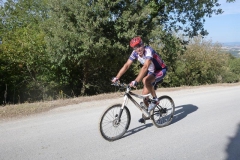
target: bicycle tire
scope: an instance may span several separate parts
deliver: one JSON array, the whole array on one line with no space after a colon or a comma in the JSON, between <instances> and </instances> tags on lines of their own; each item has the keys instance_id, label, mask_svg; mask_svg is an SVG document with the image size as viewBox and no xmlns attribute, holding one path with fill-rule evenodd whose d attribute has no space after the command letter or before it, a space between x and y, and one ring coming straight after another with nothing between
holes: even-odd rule
<instances>
[{"instance_id":1,"label":"bicycle tire","mask_svg":"<svg viewBox=\"0 0 240 160\"><path fill-rule=\"evenodd\" d=\"M109 107L105 110L100 118L99 127L100 132L103 138L109 141L114 141L120 138L125 134L129 127L131 119L131 117L129 109L125 106L122 113L120 123L117 124L116 121L118 117L118 115L122 105L120 104L116 104Z\"/></svg>"},{"instance_id":2,"label":"bicycle tire","mask_svg":"<svg viewBox=\"0 0 240 160\"><path fill-rule=\"evenodd\" d=\"M175 106L174 102L171 97L165 95L158 98L159 102L159 104L152 110L151 114L151 118L153 122L154 125L159 128L166 126L170 124L173 118L175 110Z\"/></svg>"}]
</instances>

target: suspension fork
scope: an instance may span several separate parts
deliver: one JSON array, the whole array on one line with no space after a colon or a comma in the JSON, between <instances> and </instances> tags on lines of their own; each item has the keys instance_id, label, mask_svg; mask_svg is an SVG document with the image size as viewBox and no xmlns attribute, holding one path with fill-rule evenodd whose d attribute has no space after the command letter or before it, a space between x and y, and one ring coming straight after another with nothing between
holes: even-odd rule
<instances>
[{"instance_id":1,"label":"suspension fork","mask_svg":"<svg viewBox=\"0 0 240 160\"><path fill-rule=\"evenodd\" d=\"M121 116L124 108L128 101L128 96L126 92L124 96L124 102L123 100L122 106L119 112L118 117L118 121L120 124L121 118Z\"/></svg>"}]
</instances>

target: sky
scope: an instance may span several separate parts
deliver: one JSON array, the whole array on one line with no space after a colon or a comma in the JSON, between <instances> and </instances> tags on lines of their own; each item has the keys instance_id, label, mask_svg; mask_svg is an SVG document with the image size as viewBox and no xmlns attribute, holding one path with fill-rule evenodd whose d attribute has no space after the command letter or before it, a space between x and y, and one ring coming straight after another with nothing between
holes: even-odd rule
<instances>
[{"instance_id":1,"label":"sky","mask_svg":"<svg viewBox=\"0 0 240 160\"><path fill-rule=\"evenodd\" d=\"M204 26L204 27L208 32L209 33L206 39L211 40L215 43L217 42L220 43L239 42L240 42L240 0L236 0L236 2L232 3L226 3L226 0L221 0L218 2L222 5L220 7L224 12L224 13L220 15L214 15L210 18L206 18L206 20Z\"/></svg>"}]
</instances>

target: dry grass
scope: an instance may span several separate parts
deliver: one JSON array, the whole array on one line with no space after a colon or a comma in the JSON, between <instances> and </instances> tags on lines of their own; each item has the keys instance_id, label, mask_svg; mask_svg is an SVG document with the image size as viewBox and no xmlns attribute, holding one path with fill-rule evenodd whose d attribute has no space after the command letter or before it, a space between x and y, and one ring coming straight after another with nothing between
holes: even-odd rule
<instances>
[{"instance_id":1,"label":"dry grass","mask_svg":"<svg viewBox=\"0 0 240 160\"><path fill-rule=\"evenodd\" d=\"M120 97L121 93L117 92L116 93L102 94L94 96L90 96L74 98L70 99L63 99L52 101L41 102L31 103L26 103L15 105L7 105L3 107L0 106L0 120L23 117L31 115L48 111L54 108L61 107L74 104L79 104L83 102L95 101L100 100L107 99L116 98ZM240 83L236 83L232 84L218 84L199 86L195 86L193 87L187 86L172 88L163 88L157 90L159 91L172 91L182 89L191 89L203 87L226 86L235 86L240 85ZM134 93L141 93L141 90L135 90Z\"/></svg>"},{"instance_id":2,"label":"dry grass","mask_svg":"<svg viewBox=\"0 0 240 160\"><path fill-rule=\"evenodd\" d=\"M68 99L61 99L52 101L40 102L30 103L26 103L14 105L8 105L0 107L0 120L5 119L16 118L30 115L44 112L48 111L54 108L70 105L75 104L79 104L79 103L105 99L110 98L114 98L119 97L119 93L113 93L109 94L104 94L93 96L80 97L76 98Z\"/></svg>"}]
</instances>

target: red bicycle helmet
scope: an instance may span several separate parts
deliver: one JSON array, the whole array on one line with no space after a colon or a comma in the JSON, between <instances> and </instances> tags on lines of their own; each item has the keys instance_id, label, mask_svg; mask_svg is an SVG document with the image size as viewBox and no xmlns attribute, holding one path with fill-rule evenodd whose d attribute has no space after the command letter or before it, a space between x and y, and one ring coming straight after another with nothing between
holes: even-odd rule
<instances>
[{"instance_id":1,"label":"red bicycle helmet","mask_svg":"<svg viewBox=\"0 0 240 160\"><path fill-rule=\"evenodd\" d=\"M130 42L130 46L133 48L138 45L141 45L142 44L142 40L141 37L137 36L139 37L134 37Z\"/></svg>"}]
</instances>

